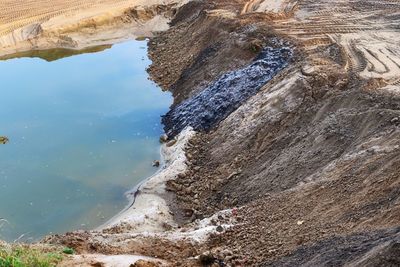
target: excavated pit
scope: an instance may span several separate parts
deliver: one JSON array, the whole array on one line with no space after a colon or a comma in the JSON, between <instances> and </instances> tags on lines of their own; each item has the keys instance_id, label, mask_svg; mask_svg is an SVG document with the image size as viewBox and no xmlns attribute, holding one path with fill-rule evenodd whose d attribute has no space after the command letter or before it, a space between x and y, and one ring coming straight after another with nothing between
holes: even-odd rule
<instances>
[{"instance_id":1,"label":"excavated pit","mask_svg":"<svg viewBox=\"0 0 400 267\"><path fill-rule=\"evenodd\" d=\"M172 266L202 266L206 263L225 266L398 266L400 165L400 122L398 28L398 2L387 0L378 2L370 0L338 1L287 0L274 2L263 0L203 0L191 1L177 10L167 31L157 33L149 42L149 55L153 62L149 70L150 75L163 89L171 91L174 97L174 105L164 119L167 133L173 138L186 126L192 126L200 132L190 139L185 149L187 170L167 182L165 196L175 219L180 223L178 229L189 232L196 222L221 210L231 209L228 218L237 222L227 228L218 217L210 222L221 230L201 244L188 241L163 239L162 235L155 237L133 235L121 228L119 233L79 232L59 237L58 243L76 248L81 253L98 253L113 255L137 253L164 259ZM269 53L273 63L260 62L259 47L265 47L264 55ZM274 39L285 40L283 51L270 43ZM164 234L176 234L178 230L168 225Z\"/></svg>"}]
</instances>

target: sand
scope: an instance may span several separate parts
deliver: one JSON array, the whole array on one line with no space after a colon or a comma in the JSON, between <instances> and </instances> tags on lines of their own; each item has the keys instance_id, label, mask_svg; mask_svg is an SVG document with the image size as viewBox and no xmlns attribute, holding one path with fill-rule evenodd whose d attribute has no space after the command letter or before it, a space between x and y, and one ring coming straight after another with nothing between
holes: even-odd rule
<instances>
[{"instance_id":1,"label":"sand","mask_svg":"<svg viewBox=\"0 0 400 267\"><path fill-rule=\"evenodd\" d=\"M186 171L187 167L186 163L187 159L185 153L185 147L187 143L196 133L190 128L186 128L176 139L176 143L170 147L166 144L161 147L161 153L164 163L163 169L147 180L137 189L138 193L133 201L135 202L99 229L100 230L108 230L117 228L120 232L122 228L126 233L139 233L148 232L152 233L163 232L165 229L165 225L175 226L176 225L166 202L163 197L166 192L166 182L175 179L177 175Z\"/></svg>"},{"instance_id":2,"label":"sand","mask_svg":"<svg viewBox=\"0 0 400 267\"><path fill-rule=\"evenodd\" d=\"M142 36L151 36L153 32L168 29L169 13L170 9L184 4L186 0L168 0L164 1L152 0L148 1L142 0L89 0L85 1L67 0L58 0L54 1L48 0L29 1L17 0L9 0L0 2L0 55L36 49L63 48L80 49L91 46L114 43Z\"/></svg>"}]
</instances>

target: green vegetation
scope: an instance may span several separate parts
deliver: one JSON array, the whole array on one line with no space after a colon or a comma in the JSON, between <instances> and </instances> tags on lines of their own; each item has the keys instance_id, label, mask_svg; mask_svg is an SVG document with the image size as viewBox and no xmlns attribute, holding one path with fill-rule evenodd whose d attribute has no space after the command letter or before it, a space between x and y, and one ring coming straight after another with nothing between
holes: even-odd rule
<instances>
[{"instance_id":1,"label":"green vegetation","mask_svg":"<svg viewBox=\"0 0 400 267\"><path fill-rule=\"evenodd\" d=\"M62 253L48 248L42 247L33 247L26 245L8 245L6 246L0 245L0 267L52 267L57 265L62 259Z\"/></svg>"},{"instance_id":2,"label":"green vegetation","mask_svg":"<svg viewBox=\"0 0 400 267\"><path fill-rule=\"evenodd\" d=\"M70 255L74 254L76 252L71 248L67 248L69 247L63 249L63 253Z\"/></svg>"}]
</instances>

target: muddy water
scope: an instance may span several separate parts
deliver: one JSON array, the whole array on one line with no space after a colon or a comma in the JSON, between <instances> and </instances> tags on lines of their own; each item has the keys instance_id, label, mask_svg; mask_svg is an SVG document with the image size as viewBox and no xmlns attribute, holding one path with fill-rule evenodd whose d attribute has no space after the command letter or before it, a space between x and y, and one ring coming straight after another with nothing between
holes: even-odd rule
<instances>
[{"instance_id":1,"label":"muddy water","mask_svg":"<svg viewBox=\"0 0 400 267\"><path fill-rule=\"evenodd\" d=\"M91 50L98 53L89 53L71 56L76 53L58 51L24 54L22 58L0 61L0 136L7 136L10 140L8 144L0 146L0 239L13 240L23 235L23 240L34 240L48 233L63 232L79 228L88 229L98 226L117 213L128 203L124 194L142 179L152 174L155 170L151 165L152 160L159 158L159 147L158 138L162 131L160 116L166 112L172 101L171 95L163 92L147 79L146 67L149 63L144 42L131 41L127 43Z\"/></svg>"}]
</instances>

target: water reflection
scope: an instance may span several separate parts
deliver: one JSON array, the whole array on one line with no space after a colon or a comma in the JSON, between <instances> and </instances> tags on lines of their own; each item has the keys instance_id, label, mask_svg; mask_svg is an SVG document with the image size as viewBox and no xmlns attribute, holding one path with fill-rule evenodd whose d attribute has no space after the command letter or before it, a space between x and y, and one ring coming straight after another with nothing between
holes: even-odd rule
<instances>
[{"instance_id":1,"label":"water reflection","mask_svg":"<svg viewBox=\"0 0 400 267\"><path fill-rule=\"evenodd\" d=\"M112 45L101 45L103 46L98 46L86 48L81 50L66 49L62 48L45 50L36 50L20 52L0 57L0 60L7 60L19 58L39 58L49 62L72 56L89 53L94 53L101 52L112 47Z\"/></svg>"},{"instance_id":2,"label":"water reflection","mask_svg":"<svg viewBox=\"0 0 400 267\"><path fill-rule=\"evenodd\" d=\"M159 147L158 138L162 131L160 116L166 112L171 102L171 95L162 92L148 79L145 70L149 63L144 42L134 41L117 45L100 53L82 54L50 62L35 58L21 58L0 62L1 95L0 102L0 134L9 137L9 143L0 147L0 218L4 218L0 233L0 237L11 241L23 234L28 238L34 239L51 232L62 232L79 228L92 228L99 225L122 209L127 204L124 194L144 177L151 175L155 171L151 164L153 160L159 158ZM62 54L48 51L48 55L39 56L48 59L56 58Z\"/></svg>"}]
</instances>

